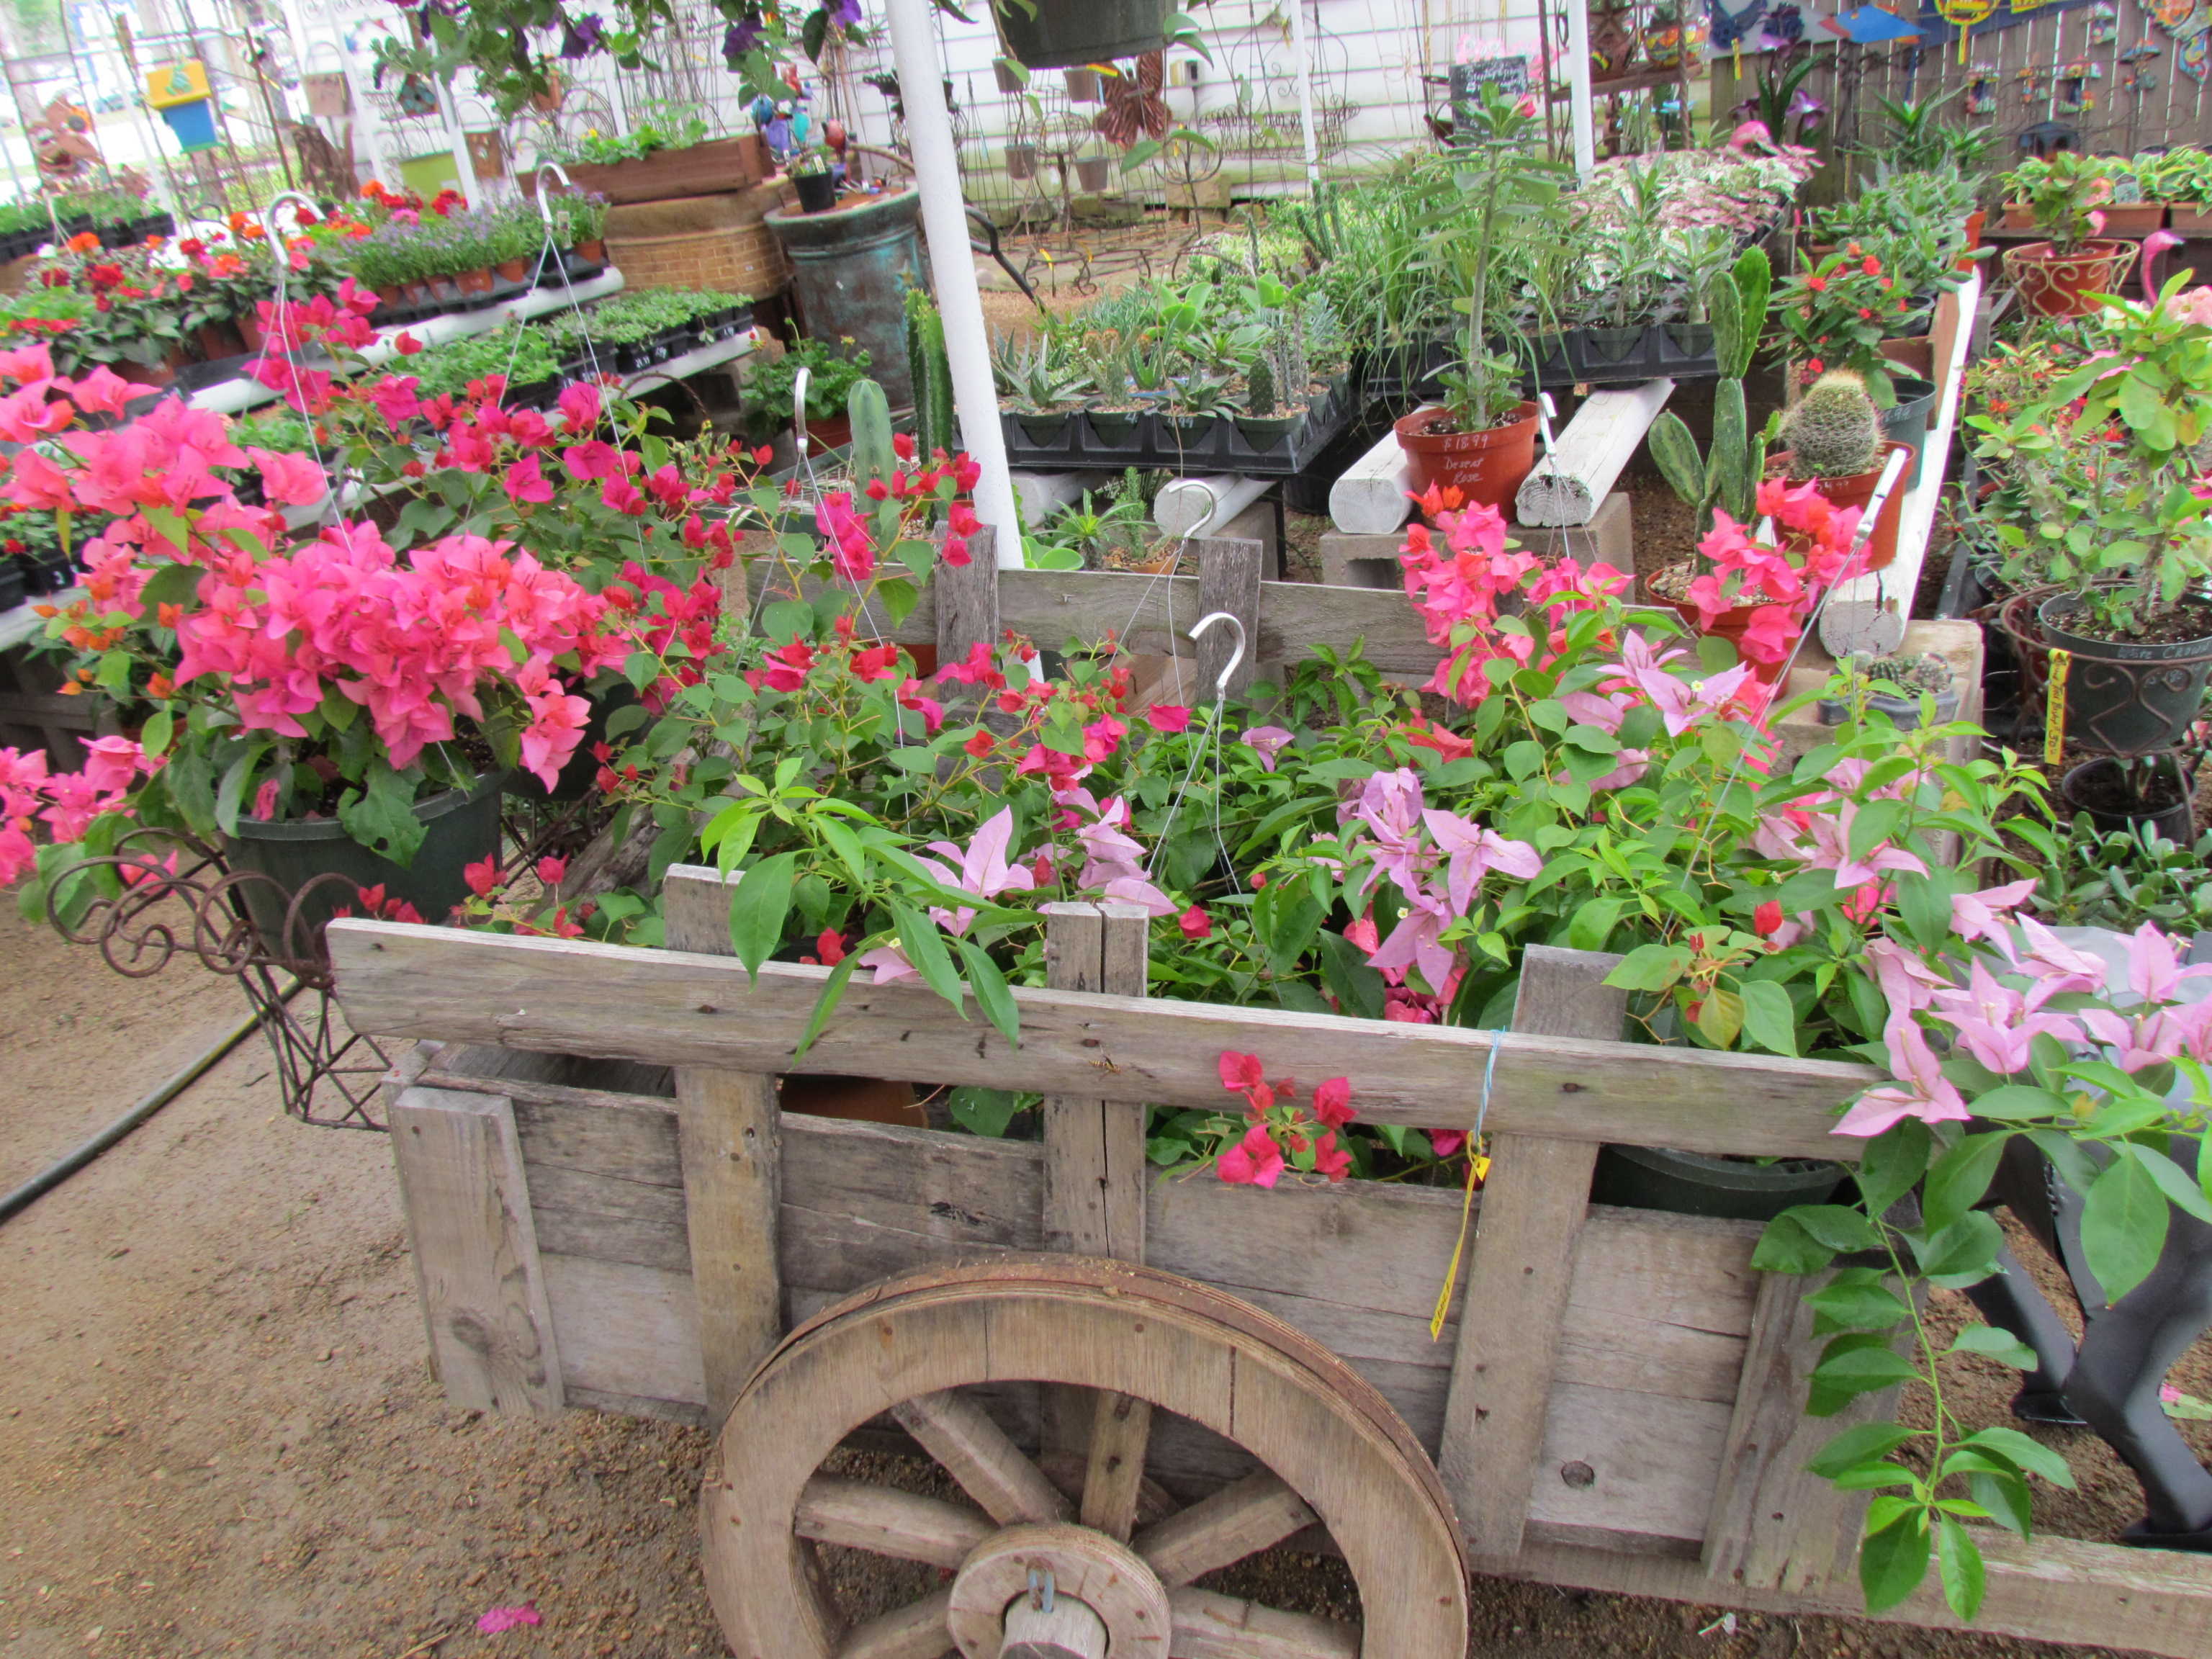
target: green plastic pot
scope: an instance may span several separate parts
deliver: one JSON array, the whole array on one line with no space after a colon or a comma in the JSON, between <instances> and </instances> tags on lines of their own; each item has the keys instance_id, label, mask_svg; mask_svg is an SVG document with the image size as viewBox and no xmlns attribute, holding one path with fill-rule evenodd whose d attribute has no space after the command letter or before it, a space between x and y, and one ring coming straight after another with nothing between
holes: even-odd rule
<instances>
[{"instance_id":1,"label":"green plastic pot","mask_svg":"<svg viewBox=\"0 0 2212 1659\"><path fill-rule=\"evenodd\" d=\"M415 815L425 826L424 840L405 867L354 841L336 818L295 820L240 819L234 834L222 838L225 862L233 875L268 878L240 881L234 890L267 954L292 962L324 960L323 931L341 907L359 914L358 890L381 884L389 900L411 902L426 922L441 922L469 896L464 867L497 853L500 837L500 804L506 773L485 774L469 791L451 790L416 805Z\"/></svg>"}]
</instances>

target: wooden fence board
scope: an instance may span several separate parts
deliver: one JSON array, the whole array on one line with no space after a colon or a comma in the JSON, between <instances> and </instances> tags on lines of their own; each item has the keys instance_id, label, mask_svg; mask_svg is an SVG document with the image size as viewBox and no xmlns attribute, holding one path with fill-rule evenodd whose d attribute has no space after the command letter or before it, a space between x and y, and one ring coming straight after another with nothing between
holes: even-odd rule
<instances>
[{"instance_id":1,"label":"wooden fence board","mask_svg":"<svg viewBox=\"0 0 2212 1659\"><path fill-rule=\"evenodd\" d=\"M1492 1131L1759 1155L1850 1157L1857 1143L1832 1134L1834 1109L1875 1075L1866 1066L1419 1026L1297 1012L1024 989L1014 992L1023 1025L1020 1048L1007 1044L970 1006L963 1021L923 987L849 983L821 1039L794 1067L790 1058L829 970L769 963L752 983L733 961L581 941L492 935L347 919L329 930L341 1004L354 1029L381 1036L441 1036L514 1047L768 1072L790 1069L921 1080L955 1079L991 1086L1207 1108L1222 1101L1215 1064L1223 1050L1264 1053L1288 1075L1351 1077L1355 1113L1366 1121L1472 1128L1490 1045L1502 1044L1488 1122Z\"/></svg>"},{"instance_id":2,"label":"wooden fence board","mask_svg":"<svg viewBox=\"0 0 2212 1659\"><path fill-rule=\"evenodd\" d=\"M540 1255L565 1379L570 1388L699 1407L707 1398L696 1296L690 1273L544 1252Z\"/></svg>"}]
</instances>

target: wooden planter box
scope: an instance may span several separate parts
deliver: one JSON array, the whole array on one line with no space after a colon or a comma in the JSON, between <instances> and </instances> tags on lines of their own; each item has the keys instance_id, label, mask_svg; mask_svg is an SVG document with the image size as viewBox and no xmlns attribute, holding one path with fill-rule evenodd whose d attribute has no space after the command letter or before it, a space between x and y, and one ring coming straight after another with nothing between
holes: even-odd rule
<instances>
[{"instance_id":1,"label":"wooden planter box","mask_svg":"<svg viewBox=\"0 0 2212 1659\"><path fill-rule=\"evenodd\" d=\"M641 158L609 164L570 163L566 169L577 189L600 192L616 205L732 192L766 179L771 168L764 143L757 133L741 137L712 140L684 149L655 150ZM534 180L526 181L526 190L534 194Z\"/></svg>"},{"instance_id":2,"label":"wooden planter box","mask_svg":"<svg viewBox=\"0 0 2212 1659\"><path fill-rule=\"evenodd\" d=\"M864 1387L901 1395L886 1279L923 1269L939 1301L981 1273L1030 1272L1041 1249L1139 1261L1278 1319L1350 1364L1440 1475L1469 1565L1479 1572L1771 1611L1859 1613L1854 1556L1864 1500L1802 1473L1811 1451L1882 1401L1825 1420L1802 1416L1803 1378L1819 1349L1801 1281L1752 1269L1755 1225L1591 1206L1587 1194L1600 1141L1779 1156L1836 1156L1832 1111L1871 1074L1851 1066L1618 1044L1624 995L1597 984L1615 958L1532 949L1511 1036L1071 992L1020 990L1021 1048L916 988L854 986L797 1070L1045 1091L1044 1139L1014 1142L781 1113L758 1079L785 1070L827 969L769 963L756 979L708 956L349 921L330 930L338 998L356 1030L427 1039L386 1085L397 1163L433 1358L456 1404L543 1414L580 1407L716 1425L788 1328L856 1291L877 1297L836 1317L882 1319L885 1344ZM1494 1163L1441 1340L1427 1327L1461 1231L1458 1193L1366 1182L1265 1191L1148 1176L1141 1157L1145 1104L1218 1105L1218 1054L1233 1048L1303 1079L1345 1073L1363 1119L1490 1131ZM2212 1628L2212 1565L2192 1558L1989 1532L1986 1630L2197 1656ZM1259 1474L1242 1445L1163 1418L1141 1467L1172 1504ZM1057 961L1113 982L1115 930L1133 928L1135 984L1142 986L1145 921L1127 908L1066 905L1049 914ZM1052 1469L1053 1389L1007 1382L988 1395L980 1432ZM669 935L701 950L726 949L728 888L714 871L678 866L667 878ZM1364 1498L1342 1492L1313 1507L1358 1570L1394 1544L1346 1530ZM1174 1619L1221 1617L1224 1598L1176 1590ZM1889 1618L1950 1627L1931 1588ZM708 1528L708 1582L731 1539Z\"/></svg>"}]
</instances>

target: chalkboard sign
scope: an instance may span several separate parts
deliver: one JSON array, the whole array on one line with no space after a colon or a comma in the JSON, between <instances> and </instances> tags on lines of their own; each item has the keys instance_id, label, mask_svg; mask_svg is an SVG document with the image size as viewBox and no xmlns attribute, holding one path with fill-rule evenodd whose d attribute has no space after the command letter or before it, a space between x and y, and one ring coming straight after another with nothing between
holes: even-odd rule
<instances>
[{"instance_id":1,"label":"chalkboard sign","mask_svg":"<svg viewBox=\"0 0 2212 1659\"><path fill-rule=\"evenodd\" d=\"M1525 53L1486 58L1453 65L1450 73L1450 89L1455 122L1463 127L1469 125L1484 99L1483 88L1492 88L1509 98L1518 98L1532 91L1528 60Z\"/></svg>"}]
</instances>

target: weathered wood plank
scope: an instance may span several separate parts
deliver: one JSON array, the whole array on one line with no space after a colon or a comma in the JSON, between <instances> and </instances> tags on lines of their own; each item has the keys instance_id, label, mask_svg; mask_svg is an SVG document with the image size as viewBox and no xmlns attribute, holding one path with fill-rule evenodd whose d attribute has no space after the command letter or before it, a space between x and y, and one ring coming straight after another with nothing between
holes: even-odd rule
<instances>
[{"instance_id":1,"label":"weathered wood plank","mask_svg":"<svg viewBox=\"0 0 2212 1659\"><path fill-rule=\"evenodd\" d=\"M400 1090L391 1106L391 1137L421 1305L437 1376L453 1403L478 1409L556 1415L563 1407L562 1364L511 1106L501 1097L417 1086Z\"/></svg>"},{"instance_id":2,"label":"weathered wood plank","mask_svg":"<svg viewBox=\"0 0 2212 1659\"><path fill-rule=\"evenodd\" d=\"M881 1615L848 1632L837 1649L838 1659L942 1659L954 1651L945 1623L951 1599L949 1589Z\"/></svg>"},{"instance_id":3,"label":"weathered wood plank","mask_svg":"<svg viewBox=\"0 0 2212 1659\"><path fill-rule=\"evenodd\" d=\"M1138 1513L1152 1419L1152 1407L1143 1400L1117 1392L1092 1395L1095 1408L1079 1508L1080 1524L1127 1542Z\"/></svg>"},{"instance_id":4,"label":"weathered wood plank","mask_svg":"<svg viewBox=\"0 0 2212 1659\"><path fill-rule=\"evenodd\" d=\"M680 1158L710 1422L720 1422L759 1361L775 1346L783 1331L777 1244L781 1192L780 1110L775 1078L763 1070L694 1066L676 1068ZM664 895L665 934L673 948L712 955L730 955L730 888L715 872L701 872L701 880L667 884Z\"/></svg>"},{"instance_id":5,"label":"weathered wood plank","mask_svg":"<svg viewBox=\"0 0 2212 1659\"><path fill-rule=\"evenodd\" d=\"M1061 1521L1068 1517L1067 1502L972 1397L948 1389L919 1395L894 1406L891 1415L999 1525Z\"/></svg>"},{"instance_id":6,"label":"weathered wood plank","mask_svg":"<svg viewBox=\"0 0 2212 1659\"><path fill-rule=\"evenodd\" d=\"M939 562L929 585L935 598L933 623L939 663L948 665L963 662L977 642L995 649L1000 635L1000 574L996 568L994 530L987 525L968 538L969 562L962 567Z\"/></svg>"},{"instance_id":7,"label":"weathered wood plank","mask_svg":"<svg viewBox=\"0 0 2212 1659\"><path fill-rule=\"evenodd\" d=\"M1244 692L1257 676L1261 626L1262 547L1258 542L1208 538L1200 543L1200 602L1202 616L1222 612L1237 618L1242 631L1218 623L1197 641L1198 695L1200 701L1213 702L1219 684L1231 695Z\"/></svg>"},{"instance_id":8,"label":"weathered wood plank","mask_svg":"<svg viewBox=\"0 0 2212 1659\"><path fill-rule=\"evenodd\" d=\"M1211 1592L1184 1587L1171 1593L1172 1650L1179 1659L1359 1659L1364 1650L1358 1628L1310 1615L1290 1613Z\"/></svg>"},{"instance_id":9,"label":"weathered wood plank","mask_svg":"<svg viewBox=\"0 0 2212 1659\"><path fill-rule=\"evenodd\" d=\"M1284 1011L1019 989L1023 1041L1017 1050L978 1018L959 1018L925 988L850 984L820 1040L794 1067L790 1058L829 970L770 963L751 985L738 963L686 953L347 920L330 930L340 1002L355 1029L381 1036L434 1036L562 1053L591 1053L714 1066L933 1079L1144 1103L1211 1106L1220 1103L1217 1058L1225 1049L1266 1053L1290 1075L1350 1076L1355 1111L1368 1121L1472 1128L1490 1046L1501 1046L1488 1121L1492 1131L1759 1155L1850 1157L1856 1144L1832 1134L1834 1109L1873 1077L1869 1068L1805 1060L1392 1024Z\"/></svg>"},{"instance_id":10,"label":"weathered wood plank","mask_svg":"<svg viewBox=\"0 0 2212 1659\"><path fill-rule=\"evenodd\" d=\"M949 1570L957 1569L970 1550L998 1528L980 1510L858 1480L817 1474L805 1484L793 1527L800 1537L898 1559L921 1562Z\"/></svg>"},{"instance_id":11,"label":"weathered wood plank","mask_svg":"<svg viewBox=\"0 0 2212 1659\"><path fill-rule=\"evenodd\" d=\"M652 1400L702 1405L707 1399L696 1300L690 1274L542 1252L540 1255L563 1377L570 1388Z\"/></svg>"},{"instance_id":12,"label":"weathered wood plank","mask_svg":"<svg viewBox=\"0 0 2212 1659\"><path fill-rule=\"evenodd\" d=\"M1847 1589L1856 1582L1855 1565L1868 1493L1844 1492L1804 1467L1826 1441L1849 1427L1894 1414L1895 1389L1860 1395L1832 1418L1810 1419L1804 1410L1808 1379L1826 1340L1814 1334L1815 1313L1802 1299L1812 1282L1798 1275L1762 1273L1743 1371L1707 1523L1703 1559L1711 1577L1747 1588L1791 1593Z\"/></svg>"},{"instance_id":13,"label":"weathered wood plank","mask_svg":"<svg viewBox=\"0 0 2212 1659\"><path fill-rule=\"evenodd\" d=\"M1134 1261L1145 1260L1145 1108L1138 1104L1057 1095L1046 1097L1042 1113L1045 1167L1043 1228L1048 1249ZM1067 903L1046 906L1048 978L1056 990L1144 996L1148 969L1148 915L1140 907L1118 903Z\"/></svg>"},{"instance_id":14,"label":"weathered wood plank","mask_svg":"<svg viewBox=\"0 0 2212 1659\"><path fill-rule=\"evenodd\" d=\"M2041 1535L2027 1541L1995 1528L1975 1529L1987 1571L1987 1597L1970 1627L1948 1612L1933 1577L1900 1607L1876 1616L1881 1622L1982 1632L2192 1659L2212 1653L2212 1565L2202 1558ZM1717 1604L1787 1614L1826 1613L1854 1618L1868 1617L1854 1585L1822 1591L1757 1590L1711 1578L1700 1561L1531 1541L1516 1558L1477 1558L1472 1564L1478 1573L1711 1606Z\"/></svg>"},{"instance_id":15,"label":"weathered wood plank","mask_svg":"<svg viewBox=\"0 0 2212 1659\"><path fill-rule=\"evenodd\" d=\"M1288 1485L1270 1471L1262 1470L1219 1490L1144 1530L1132 1544L1170 1589L1184 1584L1279 1543L1316 1522L1315 1513Z\"/></svg>"},{"instance_id":16,"label":"weathered wood plank","mask_svg":"<svg viewBox=\"0 0 2212 1659\"><path fill-rule=\"evenodd\" d=\"M1461 1320L1438 1466L1472 1547L1486 1553L1510 1554L1518 1549L1529 1505L1562 1331L1566 1322L1577 1244L1587 1212L1596 1147L1593 1144L1502 1133L1493 1138L1491 1167L1468 1268L1467 1305L1479 1313ZM1530 946L1524 956L1513 1019L1515 1031L1602 1039L1619 1036L1626 994L1602 985L1620 957Z\"/></svg>"},{"instance_id":17,"label":"weathered wood plank","mask_svg":"<svg viewBox=\"0 0 2212 1659\"><path fill-rule=\"evenodd\" d=\"M1680 1542L1693 1555L1702 1538L1731 1415L1731 1407L1718 1402L1678 1399L1577 1384L1555 1383L1551 1390L1527 1513L1530 1525L1598 1529L1623 1538L1641 1537Z\"/></svg>"}]
</instances>

